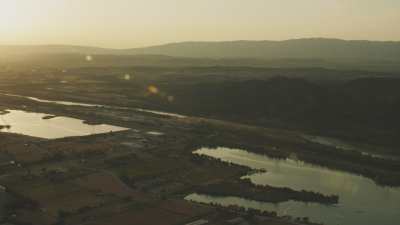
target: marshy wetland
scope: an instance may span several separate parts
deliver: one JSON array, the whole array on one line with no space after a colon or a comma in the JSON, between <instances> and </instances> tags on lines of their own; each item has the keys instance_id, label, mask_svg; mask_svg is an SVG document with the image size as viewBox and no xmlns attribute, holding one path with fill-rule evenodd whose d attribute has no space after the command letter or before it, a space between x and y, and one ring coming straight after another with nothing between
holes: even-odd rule
<instances>
[{"instance_id":1,"label":"marshy wetland","mask_svg":"<svg viewBox=\"0 0 400 225\"><path fill-rule=\"evenodd\" d=\"M0 225L400 225L400 0L201 0L0 0Z\"/></svg>"},{"instance_id":2,"label":"marshy wetland","mask_svg":"<svg viewBox=\"0 0 400 225\"><path fill-rule=\"evenodd\" d=\"M185 85L192 86L194 81L180 76L181 70L153 68L138 68L134 80L121 80L122 74L133 73L130 68L70 69L68 73L44 70L40 73L44 80L39 80L28 71L24 81L18 78L20 71L1 82L0 108L2 128L0 134L0 183L6 190L0 194L2 222L39 225L71 224L186 224L198 221L206 221L210 224L223 224L234 220L257 225L280 224L289 225L322 223L327 225L344 224L380 224L389 225L398 220L399 205L400 165L395 141L390 145L376 145L384 139L375 139L360 145L360 137L349 138L346 132L338 136L338 131L318 133L318 129L310 129L283 127L274 121L257 125L252 121L245 121L243 115L237 115L237 122L230 113L222 114L223 108L207 109L194 113L178 104L185 104ZM186 68L187 73L209 73L208 69ZM201 86L204 81L201 75L192 77ZM176 82L171 85L166 84L165 75ZM60 78L48 77L51 73L59 74ZM149 91L149 84L158 87L158 92L153 88ZM199 101L196 107L200 107L204 102ZM80 74L78 80L73 74ZM164 75L165 70L172 74ZM58 79L69 81L61 83ZM222 67L220 73L226 73ZM83 93L77 96L75 92Z\"/></svg>"},{"instance_id":3,"label":"marshy wetland","mask_svg":"<svg viewBox=\"0 0 400 225\"><path fill-rule=\"evenodd\" d=\"M398 212L400 211L400 188L387 187L379 186L370 179L357 175L342 171L333 170L292 159L276 159L242 150L219 147L214 149L206 148L202 148L193 152L193 154L205 156L220 160L226 163L230 163L248 167L257 170L265 170L262 172L257 172L241 177L243 179L248 179L253 183L257 185L267 185L275 187L285 187L300 191L303 190L312 191L325 194L334 194L338 195L339 200L337 204L328 205L313 203L304 203L297 201L291 201L280 203L273 203L259 202L232 196L216 196L192 194L185 198L189 200L202 203L215 204L226 206L234 205L248 209L254 209L268 211L276 211L280 215L288 215L296 217L307 216L313 221L328 224L341 224L345 225L360 224L392 224L396 221L400 221L400 216ZM380 206L385 205L384 209ZM365 215L372 216L367 218Z\"/></svg>"}]
</instances>

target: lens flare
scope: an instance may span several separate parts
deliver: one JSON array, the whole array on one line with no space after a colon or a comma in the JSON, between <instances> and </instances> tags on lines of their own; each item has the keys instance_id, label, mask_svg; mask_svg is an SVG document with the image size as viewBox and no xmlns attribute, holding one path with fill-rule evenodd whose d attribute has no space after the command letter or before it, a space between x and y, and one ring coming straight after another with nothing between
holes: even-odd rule
<instances>
[{"instance_id":1,"label":"lens flare","mask_svg":"<svg viewBox=\"0 0 400 225\"><path fill-rule=\"evenodd\" d=\"M159 93L159 89L155 86L153 85L149 85L147 89L150 94L154 94L155 95Z\"/></svg>"},{"instance_id":2,"label":"lens flare","mask_svg":"<svg viewBox=\"0 0 400 225\"><path fill-rule=\"evenodd\" d=\"M90 61L89 62L93 60L93 57L90 55L88 55L85 57L86 61Z\"/></svg>"}]
</instances>

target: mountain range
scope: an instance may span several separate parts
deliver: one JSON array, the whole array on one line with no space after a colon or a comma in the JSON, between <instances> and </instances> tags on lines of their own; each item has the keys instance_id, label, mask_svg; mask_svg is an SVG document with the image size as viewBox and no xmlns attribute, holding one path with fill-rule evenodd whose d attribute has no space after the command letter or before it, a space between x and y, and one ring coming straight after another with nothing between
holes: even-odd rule
<instances>
[{"instance_id":1,"label":"mountain range","mask_svg":"<svg viewBox=\"0 0 400 225\"><path fill-rule=\"evenodd\" d=\"M328 39L320 38L311 38L309 39L296 39L281 41L236 41L214 42L182 42L141 48L123 49L114 49L82 46L60 45L40 45L10 46L0 45L0 52L4 55L37 54L91 54L114 55L163 55L177 57L202 58L244 58L271 59L321 59L366 60L400 60L400 42L390 41L375 41Z\"/></svg>"}]
</instances>

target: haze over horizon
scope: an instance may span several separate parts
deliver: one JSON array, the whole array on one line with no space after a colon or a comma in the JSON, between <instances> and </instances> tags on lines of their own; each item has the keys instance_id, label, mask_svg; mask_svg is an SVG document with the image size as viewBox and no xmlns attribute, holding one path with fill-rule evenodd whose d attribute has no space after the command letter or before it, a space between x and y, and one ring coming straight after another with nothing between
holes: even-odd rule
<instances>
[{"instance_id":1,"label":"haze over horizon","mask_svg":"<svg viewBox=\"0 0 400 225\"><path fill-rule=\"evenodd\" d=\"M396 28L400 22L400 15L397 10L400 6L400 2L392 0L346 0L336 0L332 1L312 0L297 1L283 0L252 0L244 2L239 0L231 0L228 5L224 0L210 0L198 1L176 0L163 1L159 0L151 0L144 2L137 0L117 0L113 1L101 0L89 0L85 1L71 0L42 0L39 5L35 0L1 0L0 5L0 45L41 45L54 44L95 46L107 48L131 48L157 45L174 42L193 41L269 40L282 40L319 37L328 38L336 38L348 40L366 40L395 41L400 40L400 30Z\"/></svg>"}]
</instances>

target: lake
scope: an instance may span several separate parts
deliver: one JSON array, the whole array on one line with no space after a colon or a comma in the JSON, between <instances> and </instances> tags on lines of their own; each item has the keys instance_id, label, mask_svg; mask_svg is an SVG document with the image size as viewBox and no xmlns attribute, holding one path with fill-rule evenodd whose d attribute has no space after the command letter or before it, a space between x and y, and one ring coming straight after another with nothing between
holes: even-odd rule
<instances>
[{"instance_id":1,"label":"lake","mask_svg":"<svg viewBox=\"0 0 400 225\"><path fill-rule=\"evenodd\" d=\"M248 167L252 169L261 169L267 171L256 173L242 177L250 179L255 184L264 185L268 185L276 187L287 187L296 190L303 190L319 192L325 194L334 194L339 196L339 204L330 206L314 203L307 203L291 201L275 204L244 199L237 196L227 197L212 196L193 194L186 197L187 200L203 203L215 203L223 206L234 205L261 210L270 211L275 211L282 215L288 215L296 217L309 217L311 221L323 223L330 225L353 225L357 224L370 225L389 225L400 224L400 188L385 187L377 185L370 179L354 174L336 170L329 169L299 161L289 159L283 160L273 159L266 156L249 152L244 150L219 147L214 149L206 148L202 148L194 152L194 154L203 155L231 163Z\"/></svg>"},{"instance_id":2,"label":"lake","mask_svg":"<svg viewBox=\"0 0 400 225\"><path fill-rule=\"evenodd\" d=\"M6 110L4 114L0 114L0 126L5 126L0 131L0 132L4 132L20 134L41 138L49 139L53 139L76 136L83 136L128 130L129 128L114 126L105 124L93 125L85 124L83 120L67 117L55 117L52 115L42 113L30 112L19 110Z\"/></svg>"}]
</instances>

